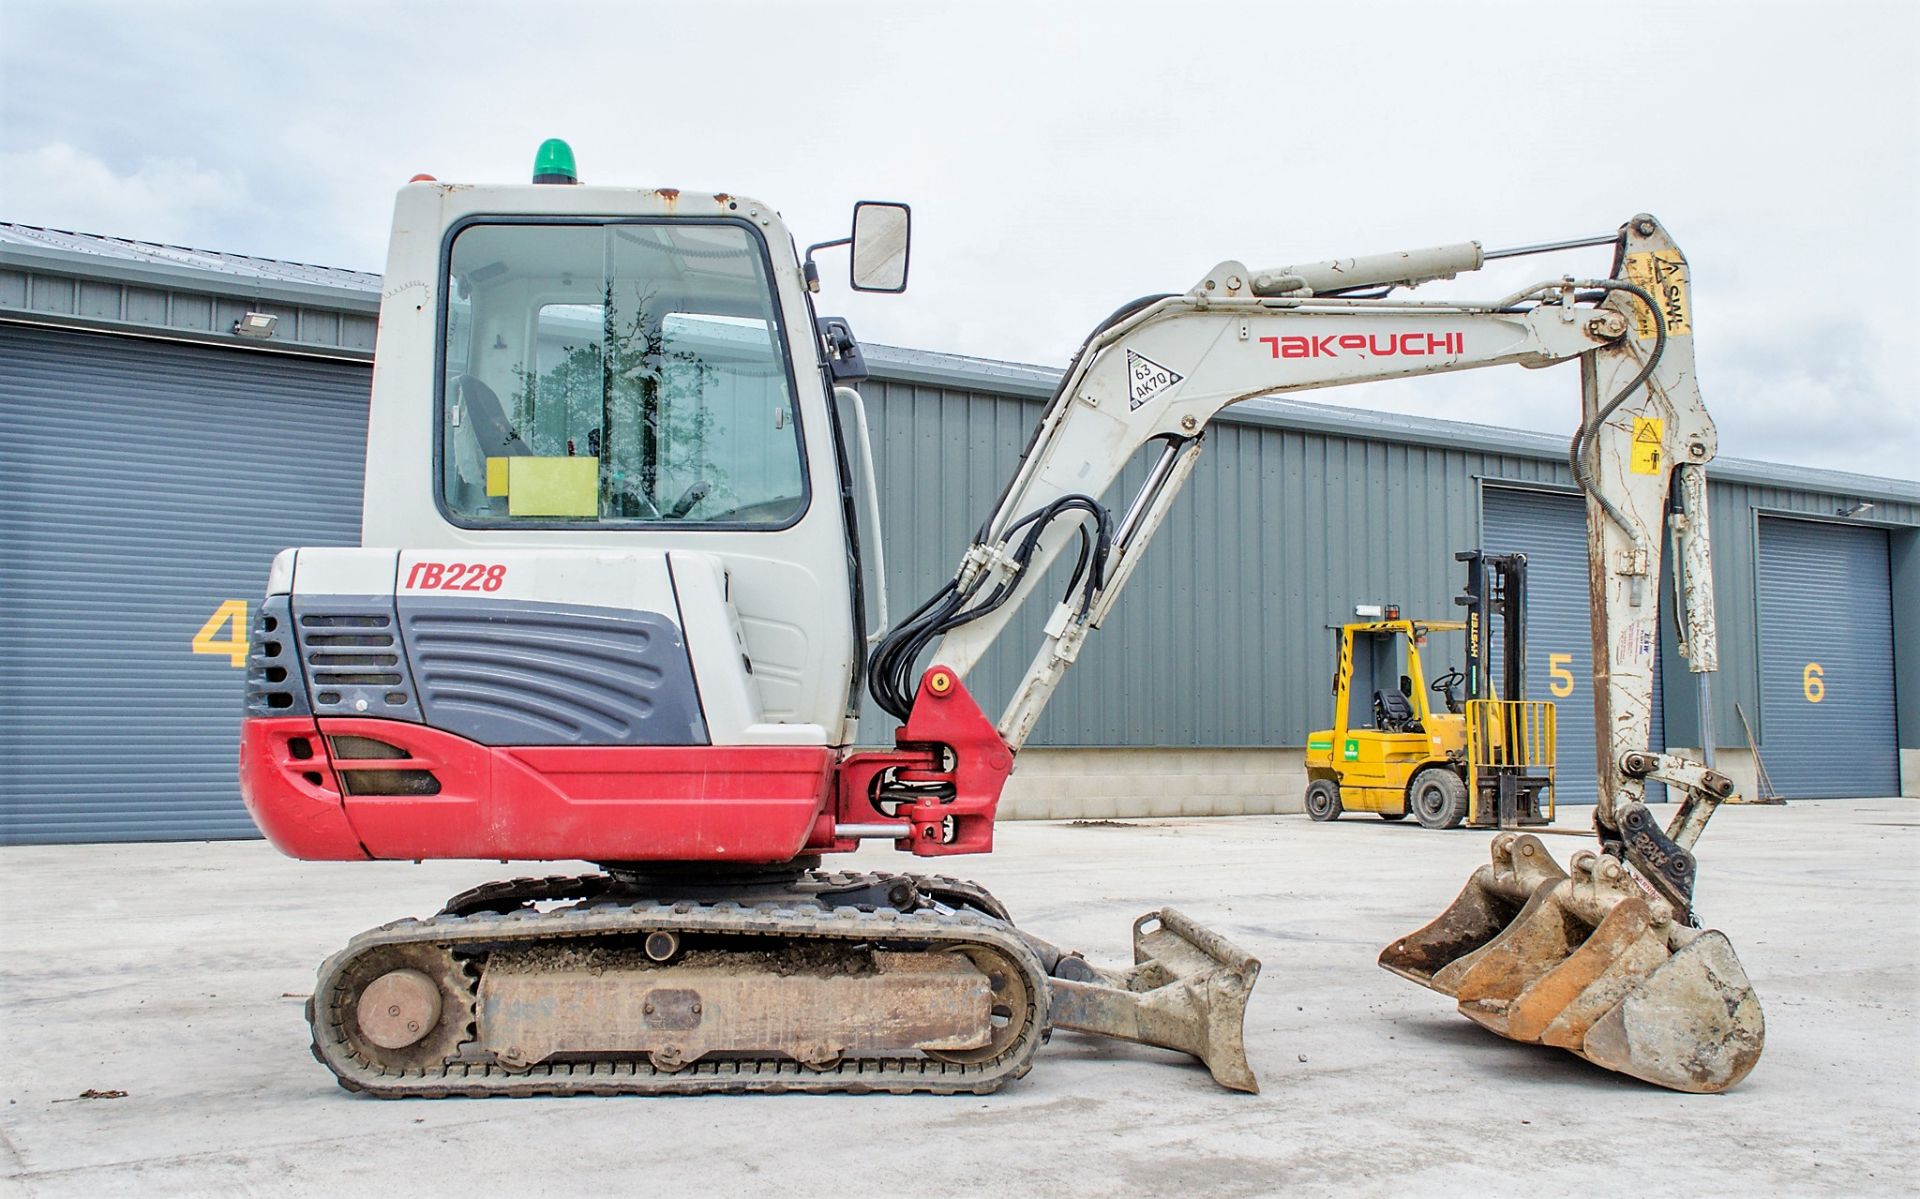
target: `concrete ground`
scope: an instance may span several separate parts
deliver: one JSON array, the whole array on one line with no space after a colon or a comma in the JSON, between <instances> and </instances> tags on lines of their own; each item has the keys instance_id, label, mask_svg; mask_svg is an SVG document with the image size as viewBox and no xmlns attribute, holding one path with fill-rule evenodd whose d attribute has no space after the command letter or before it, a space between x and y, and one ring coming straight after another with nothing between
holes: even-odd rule
<instances>
[{"instance_id":1,"label":"concrete ground","mask_svg":"<svg viewBox=\"0 0 1920 1199\"><path fill-rule=\"evenodd\" d=\"M1254 1097L1216 1089L1202 1069L1170 1053L1057 1034L1028 1077L987 1098L804 1096L381 1102L347 1095L309 1056L301 1007L319 961L354 932L401 914L428 914L450 892L505 872L481 863L314 865L289 862L261 843L15 848L0 855L0 1193L55 1196L135 1193L888 1195L1649 1194L1914 1194L1920 1168L1920 804L1890 800L1723 808L1703 845L1702 914L1730 935L1766 1007L1767 1054L1749 1079L1721 1097L1665 1093L1555 1051L1504 1042L1455 1014L1447 1001L1375 967L1379 946L1437 914L1486 855L1486 834L1436 834L1360 816L1322 827L1295 816L1165 820L1114 825L1005 824L992 857L951 863L987 883L1038 933L1110 961L1123 958L1131 917L1170 902L1226 933L1266 963L1247 1017L1248 1049L1264 1090ZM901 869L907 860L869 848L850 862ZM127 1091L123 1099L77 1099L86 1089ZM1550 838L1562 861L1585 840Z\"/></svg>"}]
</instances>

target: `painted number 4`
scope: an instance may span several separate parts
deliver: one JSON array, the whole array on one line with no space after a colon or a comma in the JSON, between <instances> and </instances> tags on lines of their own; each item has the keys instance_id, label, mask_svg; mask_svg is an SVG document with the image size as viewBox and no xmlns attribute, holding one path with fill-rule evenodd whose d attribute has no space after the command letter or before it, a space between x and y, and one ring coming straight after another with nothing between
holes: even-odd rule
<instances>
[{"instance_id":1,"label":"painted number 4","mask_svg":"<svg viewBox=\"0 0 1920 1199\"><path fill-rule=\"evenodd\" d=\"M248 633L248 602L243 599L229 599L222 602L194 635L191 642L192 652L196 654L226 655L234 668L244 668L249 650ZM224 638L220 635L223 628L229 630Z\"/></svg>"}]
</instances>

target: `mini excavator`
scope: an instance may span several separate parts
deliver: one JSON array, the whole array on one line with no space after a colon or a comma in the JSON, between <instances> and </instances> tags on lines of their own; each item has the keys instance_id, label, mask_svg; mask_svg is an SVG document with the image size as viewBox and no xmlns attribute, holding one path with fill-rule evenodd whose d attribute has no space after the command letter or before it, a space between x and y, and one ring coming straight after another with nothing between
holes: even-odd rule
<instances>
[{"instance_id":1,"label":"mini excavator","mask_svg":"<svg viewBox=\"0 0 1920 1199\"><path fill-rule=\"evenodd\" d=\"M1663 457L1625 502L1657 528L1670 464L1681 462L1689 515L1705 516L1697 466L1712 455L1712 431L1692 389L1681 257L1649 216L1611 235L1627 277L1542 283L1490 303L1410 303L1384 293L1480 266L1478 243L1260 272L1225 261L1184 293L1143 297L1103 320L1076 354L1008 485L947 583L909 615L868 630L865 532L878 534L871 486L863 505L848 449L866 440L859 349L844 321L815 317L816 253L846 246L853 288L896 293L907 285L910 212L901 204L857 204L850 235L799 253L773 208L739 195L581 185L564 142L542 146L531 186L466 186L417 177L397 197L373 376L361 547L288 549L275 559L252 634L239 772L247 808L275 846L298 859L592 861L595 873L487 883L451 898L440 913L363 932L321 966L308 1012L315 1056L347 1089L384 1097L800 1091L987 1093L1024 1074L1049 1030L1066 1027L1192 1053L1228 1088L1258 1089L1242 1046L1243 1011L1260 964L1225 938L1169 908L1135 922L1133 967L1100 969L1023 931L984 888L938 874L826 871L821 860L878 840L921 859L990 851L1000 790L1048 698L1115 600L1200 454L1209 421L1225 406L1257 395L1482 366L1580 360L1594 398L1582 438L1610 464L1639 427L1658 429ZM996 723L967 690L967 676L1070 544L1078 559L1029 669ZM1600 829L1612 854L1582 879L1623 890L1653 870L1663 898L1634 891L1676 939L1690 885L1629 803L1603 802ZM1646 633L1613 662L1647 680L1658 547L1642 533L1606 548ZM855 748L861 681L899 725L887 749ZM1152 459L1143 487L1117 512L1101 498L1137 451ZM1603 744L1645 745L1645 696ZM1683 768L1651 755L1619 768L1626 782ZM1457 939L1403 966L1416 978ZM1677 278L1680 305L1650 289Z\"/></svg>"}]
</instances>

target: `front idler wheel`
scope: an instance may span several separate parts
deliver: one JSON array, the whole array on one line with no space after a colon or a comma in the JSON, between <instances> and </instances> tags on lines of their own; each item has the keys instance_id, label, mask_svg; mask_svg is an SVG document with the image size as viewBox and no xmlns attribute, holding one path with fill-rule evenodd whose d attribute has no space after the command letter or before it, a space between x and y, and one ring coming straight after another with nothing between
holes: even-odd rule
<instances>
[{"instance_id":1,"label":"front idler wheel","mask_svg":"<svg viewBox=\"0 0 1920 1199\"><path fill-rule=\"evenodd\" d=\"M966 1050L927 1050L928 1055L939 1060L959 1064L975 1064L994 1060L1020 1040L1026 1029L1033 1006L1024 975L1018 965L985 946L969 945L953 951L965 957L987 977L992 1002L990 1012L991 1033L988 1045Z\"/></svg>"}]
</instances>

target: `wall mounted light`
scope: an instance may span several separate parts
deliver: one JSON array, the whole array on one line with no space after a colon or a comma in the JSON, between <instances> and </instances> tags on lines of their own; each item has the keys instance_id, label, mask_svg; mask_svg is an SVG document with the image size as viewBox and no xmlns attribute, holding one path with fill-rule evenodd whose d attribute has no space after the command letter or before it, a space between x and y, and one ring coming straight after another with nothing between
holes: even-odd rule
<instances>
[{"instance_id":1,"label":"wall mounted light","mask_svg":"<svg viewBox=\"0 0 1920 1199\"><path fill-rule=\"evenodd\" d=\"M267 338L273 336L277 325L278 317L273 314L257 312L248 312L233 324L232 331L235 335L257 338Z\"/></svg>"},{"instance_id":2,"label":"wall mounted light","mask_svg":"<svg viewBox=\"0 0 1920 1199\"><path fill-rule=\"evenodd\" d=\"M1836 515L1845 518L1858 516L1873 510L1875 506L1872 502L1858 501L1848 506L1842 507L1836 510Z\"/></svg>"}]
</instances>

